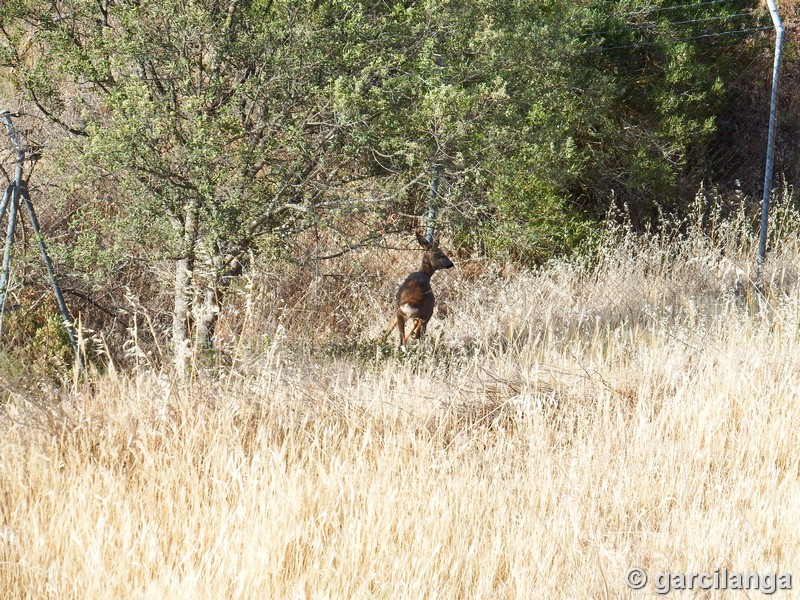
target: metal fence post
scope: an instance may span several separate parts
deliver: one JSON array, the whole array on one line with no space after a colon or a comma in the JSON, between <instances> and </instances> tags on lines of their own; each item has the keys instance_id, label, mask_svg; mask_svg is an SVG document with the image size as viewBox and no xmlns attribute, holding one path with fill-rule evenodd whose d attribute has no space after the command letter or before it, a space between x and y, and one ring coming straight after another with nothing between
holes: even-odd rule
<instances>
[{"instance_id":1,"label":"metal fence post","mask_svg":"<svg viewBox=\"0 0 800 600\"><path fill-rule=\"evenodd\" d=\"M0 274L0 333L2 333L3 314L4 314L8 288L10 281L10 265L13 243L18 211L19 189L14 181L6 188L6 193L3 200L4 208L8 207L8 220L2 260L2 271Z\"/></svg>"},{"instance_id":2,"label":"metal fence post","mask_svg":"<svg viewBox=\"0 0 800 600\"><path fill-rule=\"evenodd\" d=\"M434 157L432 172L432 176L428 202L428 208L426 218L427 223L426 234L426 238L429 243L433 243L435 224L438 196L439 182L441 170L441 166ZM444 60L442 54L435 54L434 57L437 67L441 70L444 66Z\"/></svg>"},{"instance_id":3,"label":"metal fence post","mask_svg":"<svg viewBox=\"0 0 800 600\"><path fill-rule=\"evenodd\" d=\"M70 342L80 369L84 367L73 325L72 319L66 305L51 261L49 257L38 220L26 186L23 180L23 164L25 157L25 149L17 137L9 111L0 111L0 115L4 120L7 132L17 153L17 161L14 182L9 186L11 203L2 266L2 275L0 279L0 311L1 311L5 302L10 270L10 260L19 203L21 197L35 233L37 242ZM2 324L0 312L0 331ZM3 203L8 201L4 198Z\"/></svg>"},{"instance_id":4,"label":"metal fence post","mask_svg":"<svg viewBox=\"0 0 800 600\"><path fill-rule=\"evenodd\" d=\"M768 135L761 217L760 231L756 272L756 282L760 281L766 254L767 230L773 174L775 133L777 120L778 90L784 31L780 16L774 0L767 0L776 34L775 54L774 59Z\"/></svg>"}]
</instances>

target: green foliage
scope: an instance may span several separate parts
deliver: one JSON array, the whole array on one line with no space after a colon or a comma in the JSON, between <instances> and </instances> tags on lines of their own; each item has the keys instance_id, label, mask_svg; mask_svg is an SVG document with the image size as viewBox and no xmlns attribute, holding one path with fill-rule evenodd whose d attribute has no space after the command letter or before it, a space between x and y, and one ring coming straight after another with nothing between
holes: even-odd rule
<instances>
[{"instance_id":1,"label":"green foliage","mask_svg":"<svg viewBox=\"0 0 800 600\"><path fill-rule=\"evenodd\" d=\"M289 208L320 200L319 188L340 163L334 148L341 147L346 130L330 111L328 96L337 68L337 49L329 47L321 19L312 5L250 0L225 3L206 1L89 2L74 0L56 3L32 0L2 7L0 19L9 26L3 59L13 70L17 87L54 119L66 123L67 111L81 110L84 126L69 125L77 136L71 148L76 158L66 162L68 169L80 165L65 193L73 194L89 185L110 187L114 209L113 222L91 210L77 211L71 225L81 241L99 228L124 236L120 223L125 223L129 239L142 241L141 232L148 232L149 260L191 253L214 253L223 266L239 259L266 233L289 236L309 221L309 212ZM189 210L198 212L197 247L183 236Z\"/></svg>"},{"instance_id":2,"label":"green foliage","mask_svg":"<svg viewBox=\"0 0 800 600\"><path fill-rule=\"evenodd\" d=\"M23 373L28 377L33 376L40 379L58 381L67 373L73 364L74 358L68 334L55 303L37 300L33 293L27 293L19 307L3 315L3 346L4 350L0 359L0 369L4 374L12 379Z\"/></svg>"},{"instance_id":3,"label":"green foliage","mask_svg":"<svg viewBox=\"0 0 800 600\"><path fill-rule=\"evenodd\" d=\"M429 178L435 168L442 178L441 221L448 224L463 242L477 245L494 254L510 254L524 261L540 260L581 235L570 227L586 219L572 202L572 190L577 189L588 154L576 144L576 135L591 117L587 104L593 100L574 84L576 74L589 81L576 63L581 48L569 39L569 28L577 11L571 4L558 2L520 3L509 0L501 2L428 2L379 8L351 2L335 21L343 24L349 11L359 14L358 26L334 30L348 41L346 59L352 62L335 83L335 104L346 122L353 125L352 138L374 155L373 175L396 181L410 195L394 210L424 213Z\"/></svg>"},{"instance_id":4,"label":"green foliage","mask_svg":"<svg viewBox=\"0 0 800 600\"><path fill-rule=\"evenodd\" d=\"M582 28L589 32L582 37L590 44L585 63L598 71L613 76L607 89L605 127L598 131L606 143L603 152L595 155L594 178L600 194L613 189L619 201L627 204L638 223L654 218L658 207L681 214L687 210L699 182L714 175L707 158L715 149L718 116L732 110L736 100L727 89L726 80L736 76L737 64L759 50L760 43L745 42L750 31L764 23L752 1L686 3L668 0L587 2ZM596 192L588 194L593 205L599 204Z\"/></svg>"},{"instance_id":5,"label":"green foliage","mask_svg":"<svg viewBox=\"0 0 800 600\"><path fill-rule=\"evenodd\" d=\"M720 142L716 117L734 102L727 85L740 59L759 49L739 32L761 24L753 1L693 3L670 0L424 0L404 2L251 0L9 0L0 5L0 65L17 93L66 132L66 139L51 147L63 203L70 206L68 241L60 255L96 290L134 261L144 270L163 260L185 260L192 277L187 296L207 285L215 290L248 259L266 250L279 257L300 231L313 226L339 232L364 212L387 227L410 225L398 214L424 215L432 175L440 174L439 221L464 247L530 264L573 249L590 234L613 200L627 206L638 225L656 217L658 207L679 214L686 211L699 181L714 168L706 159ZM343 250L352 244L346 233L339 233Z\"/></svg>"}]
</instances>

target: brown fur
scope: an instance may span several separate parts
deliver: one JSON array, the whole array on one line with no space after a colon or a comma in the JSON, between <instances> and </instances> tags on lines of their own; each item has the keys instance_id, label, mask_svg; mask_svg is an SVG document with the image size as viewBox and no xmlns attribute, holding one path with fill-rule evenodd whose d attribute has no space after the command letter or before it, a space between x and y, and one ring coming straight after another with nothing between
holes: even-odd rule
<instances>
[{"instance_id":1,"label":"brown fur","mask_svg":"<svg viewBox=\"0 0 800 600\"><path fill-rule=\"evenodd\" d=\"M425 249L420 270L410 274L398 289L396 296L396 309L386 329L386 336L397 326L399 331L400 349L404 347L410 336L418 340L425 332L428 322L432 316L435 304L435 297L432 290L430 281L433 274L436 270L453 267L454 265L444 252L439 249L437 240L430 243L417 232L417 239L420 245ZM405 334L406 320L414 321L409 335Z\"/></svg>"}]
</instances>

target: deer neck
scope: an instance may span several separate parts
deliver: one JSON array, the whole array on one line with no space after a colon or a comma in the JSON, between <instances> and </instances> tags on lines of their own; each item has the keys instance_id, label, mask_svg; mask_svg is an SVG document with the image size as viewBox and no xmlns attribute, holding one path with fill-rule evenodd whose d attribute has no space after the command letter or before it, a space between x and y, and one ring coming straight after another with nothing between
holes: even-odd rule
<instances>
[{"instance_id":1,"label":"deer neck","mask_svg":"<svg viewBox=\"0 0 800 600\"><path fill-rule=\"evenodd\" d=\"M431 263L427 256L423 256L422 265L420 271L426 275L429 279L432 276L436 269Z\"/></svg>"}]
</instances>

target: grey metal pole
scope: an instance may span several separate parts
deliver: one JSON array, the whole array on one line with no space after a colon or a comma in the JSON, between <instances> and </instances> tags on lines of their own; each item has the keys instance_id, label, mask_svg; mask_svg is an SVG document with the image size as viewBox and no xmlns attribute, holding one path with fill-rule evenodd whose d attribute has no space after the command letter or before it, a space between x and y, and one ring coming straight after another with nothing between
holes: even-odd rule
<instances>
[{"instance_id":1,"label":"grey metal pole","mask_svg":"<svg viewBox=\"0 0 800 600\"><path fill-rule=\"evenodd\" d=\"M427 224L426 233L426 238L429 243L433 243L436 214L436 206L438 197L439 179L441 169L439 165L434 165L433 170L428 202L428 209L426 217Z\"/></svg>"},{"instance_id":2,"label":"grey metal pole","mask_svg":"<svg viewBox=\"0 0 800 600\"><path fill-rule=\"evenodd\" d=\"M433 243L437 208L439 184L441 169L441 165L437 162L435 156L432 171L432 178L428 201L428 208L426 218L427 225L426 232L426 238L429 243ZM444 67L444 60L442 54L435 54L434 59L438 68L441 69Z\"/></svg>"},{"instance_id":3,"label":"grey metal pole","mask_svg":"<svg viewBox=\"0 0 800 600\"><path fill-rule=\"evenodd\" d=\"M2 271L0 274L0 336L2 333L2 320L10 278L10 263L18 211L19 190L14 182L7 188L10 198L10 206L2 262ZM3 201L7 201L5 197Z\"/></svg>"},{"instance_id":4,"label":"grey metal pole","mask_svg":"<svg viewBox=\"0 0 800 600\"><path fill-rule=\"evenodd\" d=\"M12 185L7 186L3 196L2 202L0 204L0 221L4 217L7 207L11 197L12 189Z\"/></svg>"},{"instance_id":5,"label":"grey metal pole","mask_svg":"<svg viewBox=\"0 0 800 600\"><path fill-rule=\"evenodd\" d=\"M17 157L14 180L11 185L11 204L5 242L2 269L0 277L0 300L0 335L2 332L2 313L4 309L10 277L10 262L17 219L19 200L23 171L23 163L25 156L25 152L18 139L14 130L9 111L5 110L0 113L4 120L8 134L17 152Z\"/></svg>"},{"instance_id":6,"label":"grey metal pole","mask_svg":"<svg viewBox=\"0 0 800 600\"><path fill-rule=\"evenodd\" d=\"M66 329L69 337L72 348L81 367L83 367L73 326L71 317L62 294L52 263L47 252L45 243L41 231L40 225L31 200L28 191L23 188L22 197L27 213L32 225L43 261L45 265L52 288Z\"/></svg>"},{"instance_id":7,"label":"grey metal pole","mask_svg":"<svg viewBox=\"0 0 800 600\"><path fill-rule=\"evenodd\" d=\"M778 10L774 0L767 0L776 33L775 54L774 59L767 148L762 205L760 230L757 263L756 268L756 282L759 282L765 261L766 249L768 218L773 175L775 134L777 120L778 98L778 90L784 31Z\"/></svg>"},{"instance_id":8,"label":"grey metal pole","mask_svg":"<svg viewBox=\"0 0 800 600\"><path fill-rule=\"evenodd\" d=\"M17 163L11 198L11 211L9 217L3 260L3 269L0 278L0 291L3 295L0 299L0 311L5 302L10 264L10 259L20 195L22 196L27 212L36 236L37 241L65 327L67 331L72 349L75 354L79 367L83 370L83 363L79 350L71 318L58 283L53 266L46 249L39 222L26 187L22 184L23 164L25 156L25 149L20 143L12 123L12 113L3 110L0 114L4 120L8 134L17 152ZM1 324L0 319L0 333L2 333Z\"/></svg>"},{"instance_id":9,"label":"grey metal pole","mask_svg":"<svg viewBox=\"0 0 800 600\"><path fill-rule=\"evenodd\" d=\"M6 289L8 285L10 260L10 243L8 243L9 236L13 243L13 226L10 235L7 233L2 264L2 270L0 273L0 335L2 332L2 319L4 311L6 295ZM15 188L14 182L6 187L0 207L0 221L4 217ZM16 218L16 214L9 217L9 225L11 225L11 220Z\"/></svg>"}]
</instances>

